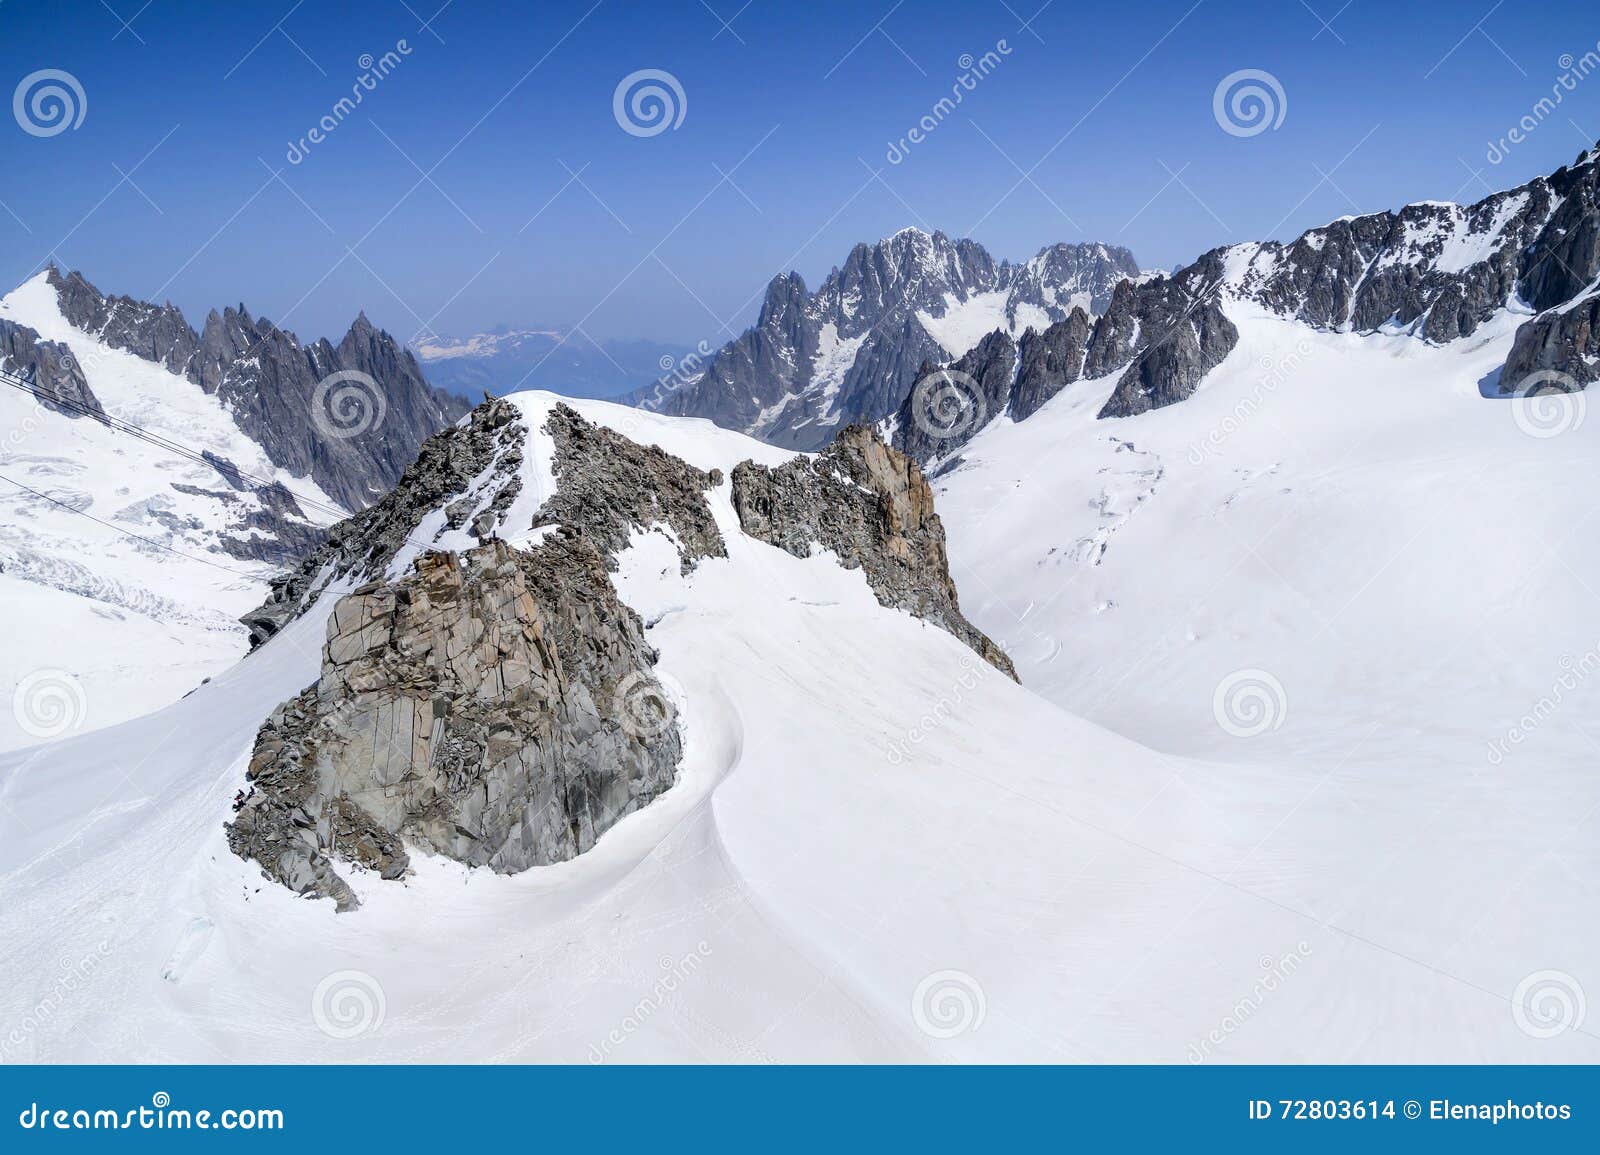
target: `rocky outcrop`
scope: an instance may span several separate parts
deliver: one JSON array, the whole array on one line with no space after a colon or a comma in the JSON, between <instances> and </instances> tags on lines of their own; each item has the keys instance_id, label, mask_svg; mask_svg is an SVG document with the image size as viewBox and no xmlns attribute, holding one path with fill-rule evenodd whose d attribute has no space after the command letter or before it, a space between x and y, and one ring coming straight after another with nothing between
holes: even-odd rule
<instances>
[{"instance_id":1,"label":"rocky outcrop","mask_svg":"<svg viewBox=\"0 0 1600 1155\"><path fill-rule=\"evenodd\" d=\"M337 348L324 339L303 347L294 334L263 319L252 319L243 306L209 314L202 333L196 333L173 304L153 305L129 297L103 295L78 272L64 273L52 265L46 275L67 321L112 348L124 350L187 378L223 401L243 432L260 444L271 462L297 476L308 476L349 510L360 510L391 488L425 439L460 417L469 406L459 398L430 388L410 352L360 314Z\"/></svg>"},{"instance_id":2,"label":"rocky outcrop","mask_svg":"<svg viewBox=\"0 0 1600 1155\"><path fill-rule=\"evenodd\" d=\"M554 442L552 468L558 488L535 515L535 526L563 525L580 529L596 542L610 565L628 545L632 533L667 526L679 551L683 573L688 573L701 558L728 556L704 492L723 483L721 471L704 472L654 446L641 445L606 427L590 423L564 403L554 406L543 430Z\"/></svg>"},{"instance_id":3,"label":"rocky outcrop","mask_svg":"<svg viewBox=\"0 0 1600 1155\"><path fill-rule=\"evenodd\" d=\"M43 340L34 329L0 318L0 369L30 382L34 396L45 408L68 418L87 417L103 419L105 415L102 405L91 389L80 366L69 349L61 343Z\"/></svg>"},{"instance_id":4,"label":"rocky outcrop","mask_svg":"<svg viewBox=\"0 0 1600 1155\"><path fill-rule=\"evenodd\" d=\"M948 457L994 416L1005 412L1010 402L1018 348L1006 333L998 330L985 337L975 348L947 367L930 360L919 367L917 381L895 416L893 442L896 448L922 463Z\"/></svg>"},{"instance_id":5,"label":"rocky outcrop","mask_svg":"<svg viewBox=\"0 0 1600 1155\"><path fill-rule=\"evenodd\" d=\"M123 350L163 366L173 373L184 375L189 373L198 343L197 336L178 309L170 303L158 306L129 297L103 295L77 271L64 274L53 264L47 269L47 281L56 291L62 314L75 328L94 336L113 349Z\"/></svg>"},{"instance_id":6,"label":"rocky outcrop","mask_svg":"<svg viewBox=\"0 0 1600 1155\"><path fill-rule=\"evenodd\" d=\"M464 554L428 553L400 581L366 585L340 601L330 616L319 681L273 714L259 733L248 772L252 793L227 832L230 848L297 893L333 898L342 911L358 905L340 866L400 879L409 865L408 846L507 873L568 859L590 848L605 830L670 787L682 750L670 699L651 671L655 659L638 616L616 597L600 549L581 531L563 528L525 552L495 541Z\"/></svg>"},{"instance_id":7,"label":"rocky outcrop","mask_svg":"<svg viewBox=\"0 0 1600 1155\"><path fill-rule=\"evenodd\" d=\"M323 544L303 557L295 569L272 580L268 601L240 619L250 631L253 648L304 612L327 586L338 579L382 573L417 532L424 518L437 509L445 510L444 526L484 539L494 536L504 515L521 490L520 470L526 429L514 403L490 398L473 410L467 420L428 439L393 490L364 511L331 527ZM419 549L432 543L418 542Z\"/></svg>"},{"instance_id":8,"label":"rocky outcrop","mask_svg":"<svg viewBox=\"0 0 1600 1155\"><path fill-rule=\"evenodd\" d=\"M1099 418L1128 417L1189 398L1209 371L1221 363L1237 344L1239 333L1218 304L1218 280L1208 271L1196 266L1173 280L1162 278L1152 283L1140 299L1138 351L1098 414Z\"/></svg>"},{"instance_id":9,"label":"rocky outcrop","mask_svg":"<svg viewBox=\"0 0 1600 1155\"><path fill-rule=\"evenodd\" d=\"M732 471L732 498L744 532L798 557L810 557L815 545L835 553L844 567L861 569L880 604L912 613L948 631L1009 677L1017 677L1009 659L991 640L964 618L948 569L943 526L934 508L932 489L914 460L885 444L869 426L848 426L824 452L813 457L800 456L774 469L746 461Z\"/></svg>"},{"instance_id":10,"label":"rocky outcrop","mask_svg":"<svg viewBox=\"0 0 1600 1155\"><path fill-rule=\"evenodd\" d=\"M337 349L324 339L302 347L295 335L264 319L254 319L242 308L209 315L194 372L202 386L223 400L243 431L262 446L270 461L298 476L309 476L347 509L361 510L393 487L423 441L458 418L466 409L465 403L428 387L413 356L360 315Z\"/></svg>"},{"instance_id":11,"label":"rocky outcrop","mask_svg":"<svg viewBox=\"0 0 1600 1155\"><path fill-rule=\"evenodd\" d=\"M1017 379L1013 387L1008 411L1015 421L1025 420L1068 385L1078 380L1082 374L1092 323L1088 315L1082 309L1074 309L1066 320L1050 326L1042 332L1027 330L1019 343Z\"/></svg>"},{"instance_id":12,"label":"rocky outcrop","mask_svg":"<svg viewBox=\"0 0 1600 1155\"><path fill-rule=\"evenodd\" d=\"M1600 378L1600 294L1594 294L1565 309L1553 310L1522 325L1518 330L1499 381L1499 393L1509 395L1542 388L1567 391L1583 388Z\"/></svg>"},{"instance_id":13,"label":"rocky outcrop","mask_svg":"<svg viewBox=\"0 0 1600 1155\"><path fill-rule=\"evenodd\" d=\"M757 325L694 366L632 395L633 403L668 414L704 417L775 444L804 449L820 448L844 423L879 421L896 412L917 380L919 366L949 356L935 336L939 320L983 295L1003 294L1006 324L1015 330L1066 318L1075 307L1097 312L1107 306L1116 285L1139 272L1128 250L1099 244L1052 245L1024 264L997 262L978 243L909 228L874 245L857 245L813 295L797 273L778 276L769 285Z\"/></svg>"}]
</instances>

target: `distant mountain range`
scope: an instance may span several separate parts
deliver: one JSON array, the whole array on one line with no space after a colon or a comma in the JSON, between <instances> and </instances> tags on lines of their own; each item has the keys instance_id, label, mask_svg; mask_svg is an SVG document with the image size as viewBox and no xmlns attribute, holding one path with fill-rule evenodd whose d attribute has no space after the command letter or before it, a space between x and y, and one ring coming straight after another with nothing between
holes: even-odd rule
<instances>
[{"instance_id":1,"label":"distant mountain range","mask_svg":"<svg viewBox=\"0 0 1600 1155\"><path fill-rule=\"evenodd\" d=\"M544 389L576 397L613 398L675 369L689 347L645 340L594 340L567 327L518 328L502 325L485 332L463 337L435 337L417 341L414 350L434 385L472 397L483 391L497 394L526 389Z\"/></svg>"},{"instance_id":2,"label":"distant mountain range","mask_svg":"<svg viewBox=\"0 0 1600 1155\"><path fill-rule=\"evenodd\" d=\"M1120 283L1099 315L1080 313L1013 341L1014 327L997 326L952 363L936 355L923 362L889 427L895 445L925 463L949 458L997 417L1025 420L1064 388L1081 380L1116 377L1098 417L1124 418L1184 401L1232 354L1239 339L1236 318L1259 312L1339 333L1407 335L1433 346L1471 337L1498 315L1523 318L1503 367L1481 385L1486 395L1579 391L1600 377L1600 150L1587 150L1570 165L1469 205L1425 200L1391 211L1341 218L1285 244L1273 241L1221 246L1171 273Z\"/></svg>"},{"instance_id":3,"label":"distant mountain range","mask_svg":"<svg viewBox=\"0 0 1600 1155\"><path fill-rule=\"evenodd\" d=\"M1000 329L1017 335L1064 320L1075 310L1104 311L1119 283L1139 278L1140 269L1128 249L1102 244L1055 244L1023 263L997 262L978 242L912 228L871 245L857 244L842 267L832 270L814 294L796 272L772 279L757 324L698 364L687 365L629 396L632 403L663 413L699 417L787 448L816 449L827 443L843 425L889 417L907 395L924 360L961 356L989 331Z\"/></svg>"}]
</instances>

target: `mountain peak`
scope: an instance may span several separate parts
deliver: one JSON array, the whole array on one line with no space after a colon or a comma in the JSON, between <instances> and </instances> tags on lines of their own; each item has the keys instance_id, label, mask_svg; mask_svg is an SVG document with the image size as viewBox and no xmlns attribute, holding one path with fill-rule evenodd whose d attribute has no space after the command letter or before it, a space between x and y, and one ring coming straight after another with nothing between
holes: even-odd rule
<instances>
[{"instance_id":1,"label":"mountain peak","mask_svg":"<svg viewBox=\"0 0 1600 1155\"><path fill-rule=\"evenodd\" d=\"M757 325L713 355L694 379L646 388L632 395L636 403L674 414L699 416L787 447L818 449L851 422L875 423L894 411L915 381L918 364L960 354L990 330L1003 329L1015 335L1066 319L1076 307L1094 313L1106 306L1116 285L1139 271L1127 249L1093 244L1048 246L1026 264L998 263L979 242L910 226L874 243L859 242L811 295L797 273L772 279Z\"/></svg>"}]
</instances>

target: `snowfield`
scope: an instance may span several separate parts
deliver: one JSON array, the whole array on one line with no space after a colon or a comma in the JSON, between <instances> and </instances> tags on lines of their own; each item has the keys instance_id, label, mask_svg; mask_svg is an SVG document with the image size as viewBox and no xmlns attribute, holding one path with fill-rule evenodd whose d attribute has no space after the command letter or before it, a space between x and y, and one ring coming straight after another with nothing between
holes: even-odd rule
<instances>
[{"instance_id":1,"label":"snowfield","mask_svg":"<svg viewBox=\"0 0 1600 1155\"><path fill-rule=\"evenodd\" d=\"M355 876L364 907L350 915L292 896L227 851L222 828L260 720L314 678L330 598L246 660L159 712L0 758L0 1028L5 1061L1223 1061L1600 1061L1593 1027L1543 1037L1511 1001L1527 982L1600 986L1593 908L1598 871L1589 681L1497 765L1484 751L1600 638L1592 599L1594 424L1545 440L1519 433L1508 404L1478 397L1478 378L1503 360L1509 329L1465 348L1429 349L1414 340L1322 336L1265 319L1241 319L1241 347L1190 402L1128 421L1093 421L1111 381L1074 384L1026 424L993 426L972 443L940 497L967 612L1010 647L1024 684L1012 683L943 631L877 604L863 578L824 554L801 560L740 534L726 484L709 496L730 552L684 578L663 535L638 534L614 580L646 622L686 732L679 783L577 860L508 878L425 857L404 886ZM705 423L574 401L581 414L710 469L789 455ZM1239 669L1268 672L1265 733L1240 739L1220 729L1212 702L1219 683ZM1300 359L1215 449L1189 453L1257 387L1264 359ZM549 438L530 434L514 525L550 493ZM535 431L555 397L516 396ZM1235 731L1260 722L1229 699Z\"/></svg>"},{"instance_id":2,"label":"snowfield","mask_svg":"<svg viewBox=\"0 0 1600 1155\"><path fill-rule=\"evenodd\" d=\"M0 649L0 686L49 683L52 697L32 698L0 713L0 750L32 745L62 732L101 728L164 706L243 656L249 636L236 617L260 604L276 566L230 557L216 543L243 512L261 507L254 493L233 491L216 469L85 418L54 413L20 390L0 386L0 477L0 551L0 602L6 609L6 645ZM295 478L276 468L215 398L164 367L108 346L75 328L62 316L56 293L42 272L0 300L0 316L37 330L42 338L68 345L106 412L196 453L211 452L256 478L279 481L298 497L309 525L337 521L337 505L310 478Z\"/></svg>"}]
</instances>

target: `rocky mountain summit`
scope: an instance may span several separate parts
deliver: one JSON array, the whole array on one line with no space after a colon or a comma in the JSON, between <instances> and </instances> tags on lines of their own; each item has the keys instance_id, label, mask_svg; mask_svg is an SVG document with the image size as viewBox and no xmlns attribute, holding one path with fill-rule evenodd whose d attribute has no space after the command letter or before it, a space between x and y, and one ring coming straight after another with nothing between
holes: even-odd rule
<instances>
[{"instance_id":1,"label":"rocky mountain summit","mask_svg":"<svg viewBox=\"0 0 1600 1155\"><path fill-rule=\"evenodd\" d=\"M360 314L337 347L323 338L309 345L264 318L252 318L243 305L209 313L202 331L194 330L176 307L103 294L77 272L63 273L53 265L46 274L68 323L113 349L125 350L187 379L221 400L244 433L262 446L271 462L298 476L308 476L350 511L363 508L394 485L424 439L463 415L468 403L429 386L412 354Z\"/></svg>"},{"instance_id":2,"label":"rocky mountain summit","mask_svg":"<svg viewBox=\"0 0 1600 1155\"><path fill-rule=\"evenodd\" d=\"M250 632L252 648L264 642L306 611L331 584L351 577L362 580L385 572L434 510L443 510L441 530L461 530L473 538L492 537L502 516L521 491L520 469L527 430L515 405L505 400L487 400L472 411L470 420L445 430L424 442L414 462L403 472L397 486L369 508L329 528L321 545L301 556L295 568L271 580L268 600L240 619ZM419 542L416 548L428 548L432 542Z\"/></svg>"},{"instance_id":3,"label":"rocky mountain summit","mask_svg":"<svg viewBox=\"0 0 1600 1155\"><path fill-rule=\"evenodd\" d=\"M1096 313L1107 306L1117 285L1139 274L1137 263L1126 249L1099 244L1053 245L1023 263L996 262L979 243L909 228L873 245L859 244L813 294L796 272L777 277L769 284L757 325L693 366L687 358L676 373L632 395L629 401L663 413L702 417L784 447L819 449L845 424L876 421L894 412L906 395L922 362L964 352L973 335L998 326L1016 333L1066 318L1075 308Z\"/></svg>"},{"instance_id":4,"label":"rocky mountain summit","mask_svg":"<svg viewBox=\"0 0 1600 1155\"><path fill-rule=\"evenodd\" d=\"M1437 345L1468 336L1505 309L1536 315L1522 326L1500 380L1500 391L1514 394L1535 373L1544 387L1580 388L1597 377L1594 286L1600 275L1600 152L1590 151L1552 174L1467 206L1427 201L1392 211L1347 218L1307 232L1292 243L1250 243L1215 249L1168 275L1122 281L1098 318L1080 311L1015 341L1007 330L995 330L957 358L932 357L920 364L914 384L886 427L896 445L923 462L946 461L987 423L1002 415L1023 421L1068 384L1120 373L1098 416L1119 419L1183 401L1236 347L1239 332L1226 313L1231 307L1256 308L1327 331L1407 334Z\"/></svg>"},{"instance_id":5,"label":"rocky mountain summit","mask_svg":"<svg viewBox=\"0 0 1600 1155\"><path fill-rule=\"evenodd\" d=\"M330 597L318 681L274 711L258 733L248 772L249 795L227 831L231 848L296 893L333 899L341 911L358 906L349 871L401 879L414 848L507 873L564 860L586 851L607 828L672 785L682 751L676 703L653 670L658 660L639 615L623 601L611 576L640 534L662 534L673 544L685 582L703 565L728 564L727 526L803 559L825 549L846 569L860 571L878 602L943 628L1014 679L1009 659L961 614L931 489L917 465L864 426L849 426L825 452L772 466L748 461L708 470L587 417L563 402L492 398L428 442L392 493L333 529L323 545L275 583L270 601L244 618L259 643ZM712 499L726 511L720 528Z\"/></svg>"},{"instance_id":6,"label":"rocky mountain summit","mask_svg":"<svg viewBox=\"0 0 1600 1155\"><path fill-rule=\"evenodd\" d=\"M671 786L682 748L669 699L650 671L655 659L638 616L618 599L596 546L581 533L559 531L529 550L514 550L497 540L465 554L427 553L397 583L370 582L339 602L330 617L319 682L275 712L259 734L249 773L255 794L228 829L230 847L295 892L333 898L342 911L358 903L333 864L341 860L393 880L408 866L407 842L466 864L513 872L575 857L618 820Z\"/></svg>"}]
</instances>

